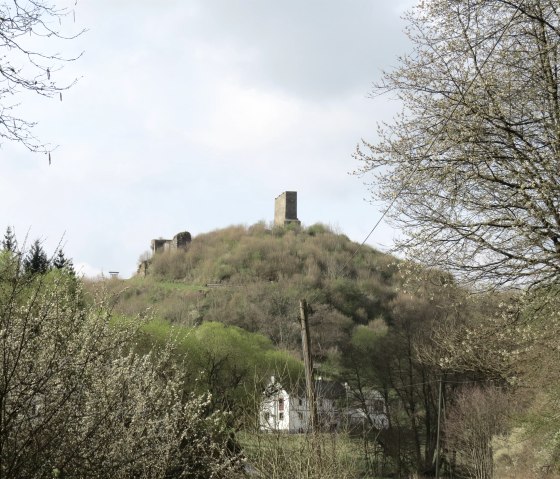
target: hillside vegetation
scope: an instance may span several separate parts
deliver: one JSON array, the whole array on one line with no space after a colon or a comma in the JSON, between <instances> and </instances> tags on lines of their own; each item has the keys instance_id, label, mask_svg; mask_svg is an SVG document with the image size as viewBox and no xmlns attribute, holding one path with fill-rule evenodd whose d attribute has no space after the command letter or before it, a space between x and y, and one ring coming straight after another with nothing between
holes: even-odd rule
<instances>
[{"instance_id":1,"label":"hillside vegetation","mask_svg":"<svg viewBox=\"0 0 560 479\"><path fill-rule=\"evenodd\" d=\"M334 233L327 226L317 225L306 228L267 228L263 223L251 227L235 226L195 237L187 250L158 254L150 260L147 277L136 277L126 282L114 281L106 283L115 297L115 311L127 315L144 314L149 308L153 315L177 325L190 326L213 321L240 327L247 331L261 333L270 338L275 346L294 351L299 351L298 301L302 298L312 299L311 324L321 322L321 328L314 336L314 350L317 357L325 358L346 343L356 325L366 325L380 316L390 320L391 301L396 297L395 286L400 282L396 259L367 247L359 248L344 235Z\"/></svg>"},{"instance_id":2,"label":"hillside vegetation","mask_svg":"<svg viewBox=\"0 0 560 479\"><path fill-rule=\"evenodd\" d=\"M536 290L524 296L507 290L476 294L457 285L451 275L406 262L357 243L323 225L277 228L259 224L250 227L234 226L195 237L187 250L158 253L148 261L147 274L124 281L116 279L88 283L90 293L110 295L113 313L120 318L150 318L137 345L146 352L172 341L191 390L212 392L211 409L230 411L231 426L256 438L259 396L271 374L286 382L301 379L301 341L298 314L299 299L306 298L311 306L310 326L316 374L348 383L351 400L359 404L373 387L384 396L390 426L380 431L367 419L359 439L364 451L355 476L374 477L385 474L404 478L413 473L434 476L439 418L444 454L440 462L440 473L450 476L475 477L475 469L484 462L483 477L525 478L540 478L545 468L553 478L560 461L554 405L558 396L558 377L548 372L558 355L555 347L558 329L555 312L558 296ZM293 467L281 460L273 466L280 478ZM249 446L268 443L268 438L248 439ZM258 450L253 461L270 458ZM333 471L349 459L343 456ZM440 398L444 413L438 414Z\"/></svg>"}]
</instances>

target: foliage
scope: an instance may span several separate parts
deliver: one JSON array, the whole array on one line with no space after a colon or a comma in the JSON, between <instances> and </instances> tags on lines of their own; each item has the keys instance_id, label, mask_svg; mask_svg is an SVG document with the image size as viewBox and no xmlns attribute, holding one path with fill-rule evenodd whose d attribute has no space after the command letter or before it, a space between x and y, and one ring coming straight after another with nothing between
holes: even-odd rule
<instances>
[{"instance_id":1,"label":"foliage","mask_svg":"<svg viewBox=\"0 0 560 479\"><path fill-rule=\"evenodd\" d=\"M447 416L445 423L445 430L447 445L450 449L458 451L458 462L468 473L468 477L475 479L492 479L494 475L494 468L492 442L494 436L504 433L508 418L508 413L511 408L510 397L498 388L491 387L483 388L470 386L461 390Z\"/></svg>"},{"instance_id":2,"label":"foliage","mask_svg":"<svg viewBox=\"0 0 560 479\"><path fill-rule=\"evenodd\" d=\"M481 306L479 311L467 299L471 297L447 275L440 272L423 269L414 264L404 262L399 265L400 288L388 306L388 317L381 316L364 325L357 326L353 331L351 341L343 350L340 362L341 374L348 381L352 395L358 403L365 404L368 388L374 387L383 395L386 404L389 427L385 430L378 430L372 417L367 418L373 433L364 438L380 446L386 458L392 462L398 474L405 476L415 471L426 474L433 474L436 449L438 412L438 388L441 380L444 398L452 404L458 391L457 385L466 382L485 382L491 377L486 369L452 369L448 363L441 361L441 343L449 339L440 332L451 330L461 332L469 322L477 324L473 316L484 311L489 315L491 311L488 305ZM464 343L453 352L460 351L469 347Z\"/></svg>"},{"instance_id":3,"label":"foliage","mask_svg":"<svg viewBox=\"0 0 560 479\"><path fill-rule=\"evenodd\" d=\"M47 272L49 268L50 264L49 260L39 240L37 238L33 243L27 254L24 259L23 264L23 268L26 273L30 275L37 274L42 274Z\"/></svg>"},{"instance_id":4,"label":"foliage","mask_svg":"<svg viewBox=\"0 0 560 479\"><path fill-rule=\"evenodd\" d=\"M58 249L57 253L55 257L52 262L52 266L54 269L65 270L70 273L74 274L73 264L72 260L66 257L62 249Z\"/></svg>"},{"instance_id":5,"label":"foliage","mask_svg":"<svg viewBox=\"0 0 560 479\"><path fill-rule=\"evenodd\" d=\"M359 439L352 438L345 434L333 435L327 434L313 435L309 434L301 435L289 435L274 433L261 433L253 435L243 434L241 441L247 453L249 461L262 476L271 479L289 479L298 478L321 479L344 479L373 477L363 474L364 466L360 451L361 445Z\"/></svg>"},{"instance_id":6,"label":"foliage","mask_svg":"<svg viewBox=\"0 0 560 479\"><path fill-rule=\"evenodd\" d=\"M446 409L455 405L462 384L494 384L501 388L510 388L526 376L519 360L537 338L527 319L534 314L528 310L522 318L517 293L505 292L477 296L459 285L450 274L386 256L365 246L356 253L357 245L340 235L314 227L311 235L306 228L268 230L263 224L252 227L233 227L195 237L186 253L155 255L146 277L136 277L126 281L106 281L87 285L91 292L104 287L114 298L114 310L129 316L149 310L158 319L147 324L140 345L147 350L162 343L170 336L176 337L176 357L185 357L182 368L199 391L212 390L211 408L223 408L232 412L233 424L245 431L254 431L261 390L272 373L286 385L301 375L298 303L301 298L312 298L310 317L313 357L321 375L348 383L353 404L365 404L372 388L384 397L389 427L381 430L374 417L366 418L363 430L352 432L361 436L364 460L372 471L382 470L405 478L414 473L433 474L436 449L438 390L440 380ZM169 265L175 260L174 271L183 271L187 275L177 280L152 267L160 262ZM276 468L288 450L270 451L271 468ZM442 456L443 465L449 469L453 463L450 450ZM229 273L220 280L214 275L219 271ZM555 345L552 332L546 344Z\"/></svg>"},{"instance_id":7,"label":"foliage","mask_svg":"<svg viewBox=\"0 0 560 479\"><path fill-rule=\"evenodd\" d=\"M437 265L473 281L488 280L499 284L557 282L560 270L560 219L559 215L560 181L559 128L560 14L555 0L477 0L465 2L430 0L419 3L409 14L409 35L416 48L412 53L402 58L398 67L387 74L375 93L391 92L402 101L405 111L390 124L380 127L380 141L365 145L356 155L362 162L362 173L376 172L372 188L373 194L392 206L390 213L404 233L403 248L429 265Z\"/></svg>"},{"instance_id":8,"label":"foliage","mask_svg":"<svg viewBox=\"0 0 560 479\"><path fill-rule=\"evenodd\" d=\"M134 352L132 339L137 335L139 323L135 321L114 323L106 303L102 301L85 306L75 277L59 269L43 275L23 275L19 257L4 253L0 256L0 340L2 354L0 358L0 476L14 478L77 477L107 478L208 477L234 477L238 457L227 452L229 436L220 413L208 415L208 398L185 392L180 365L172 360L172 348L166 347L154 354L141 355Z\"/></svg>"},{"instance_id":9,"label":"foliage","mask_svg":"<svg viewBox=\"0 0 560 479\"><path fill-rule=\"evenodd\" d=\"M17 241L13 232L10 226L8 226L5 233L2 243L2 248L4 251L15 252L17 248Z\"/></svg>"},{"instance_id":10,"label":"foliage","mask_svg":"<svg viewBox=\"0 0 560 479\"><path fill-rule=\"evenodd\" d=\"M236 226L194 237L187 251L165 252L154 255L148 268L148 275L143 278L136 277L126 283L116 282L106 286L116 295L115 311L128 315L141 314L149 307L156 316L180 325L193 326L205 322L219 321L269 336L275 345L290 350L300 350L300 334L297 316L299 300L304 297L314 297L312 323L325 327L312 329L318 333L312 337L317 356L324 359L339 350L348 340L354 323L366 324L369 320L387 313L387 305L394 293L395 271L391 259L366 246L358 255L354 254L358 246L343 235L333 233L324 225L314 225L309 228L267 229L262 223L248 228ZM96 284L89 284L90 289L96 289Z\"/></svg>"},{"instance_id":11,"label":"foliage","mask_svg":"<svg viewBox=\"0 0 560 479\"><path fill-rule=\"evenodd\" d=\"M560 360L560 351L558 347L558 338L560 338L560 298L558 286L537 289L527 293L523 296L517 320L523 326L523 334L526 341L525 347L519 350L518 361L520 373L517 381L532 394L525 394L523 402L527 405L518 424L522 429L525 442L530 445L531 464L534 472L537 467L560 475L560 418L558 414L560 402L560 375L557 365Z\"/></svg>"},{"instance_id":12,"label":"foliage","mask_svg":"<svg viewBox=\"0 0 560 479\"><path fill-rule=\"evenodd\" d=\"M62 99L62 92L71 87L74 82L67 84L58 83L53 79L64 63L74 61L76 57L64 57L56 52L55 39L69 40L78 36L81 32L73 34L65 33L62 27L74 14L74 10L58 6L54 3L41 0L28 0L24 1L8 0L0 3L0 47L3 51L0 62L0 76L1 80L0 99L2 110L0 117L0 138L21 143L30 151L47 152L48 148L35 138L32 131L35 124L32 120L21 117L17 111L23 94L34 93L47 97L56 97ZM50 50L45 46L51 46Z\"/></svg>"},{"instance_id":13,"label":"foliage","mask_svg":"<svg viewBox=\"0 0 560 479\"><path fill-rule=\"evenodd\" d=\"M181 365L186 384L200 393L210 392L211 400L208 406L211 410L231 411L236 427L253 427L254 414L261 392L272 374L281 379L288 377L296 378L302 376L302 363L290 355L275 349L269 339L259 334L250 333L240 328L219 323L206 322L194 328L174 327L167 322L152 320L144 325L140 339L141 349L148 351L164 347L171 337L175 341L174 357Z\"/></svg>"}]
</instances>

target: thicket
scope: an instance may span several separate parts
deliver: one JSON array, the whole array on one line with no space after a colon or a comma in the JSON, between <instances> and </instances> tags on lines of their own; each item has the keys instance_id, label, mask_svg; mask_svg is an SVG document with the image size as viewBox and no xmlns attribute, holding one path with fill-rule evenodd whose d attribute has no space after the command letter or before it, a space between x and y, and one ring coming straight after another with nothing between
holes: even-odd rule
<instances>
[{"instance_id":1,"label":"thicket","mask_svg":"<svg viewBox=\"0 0 560 479\"><path fill-rule=\"evenodd\" d=\"M235 477L241 466L241 458L233 448L225 414L210 411L210 398L189 388L171 341L151 353L140 353L134 344L140 333L141 319L116 321L104 299L86 301L80 283L71 272L63 268L31 274L21 264L26 252L4 249L0 256L0 476L12 478L78 477L109 478Z\"/></svg>"},{"instance_id":2,"label":"thicket","mask_svg":"<svg viewBox=\"0 0 560 479\"><path fill-rule=\"evenodd\" d=\"M453 372L436 363L436 353L424 358L426 351L433 349L432 334L436 329L454 323L458 327L474 319L475 303L467 304L467 293L459 288L450 276L440 272L424 270L368 247L362 247L324 226L272 228L260 224L250 227L235 226L195 237L187 250L157 254L151 259L146 277L138 276L128 281L110 280L102 283L114 298L114 310L129 316L149 310L161 322L151 323L167 330L172 325L184 335L184 344L199 361L190 365L192 371L200 371L200 386L212 390L216 406L235 412L234 416L245 418L236 425L249 430L264 383L268 375L275 374L287 363L292 378L299 366L301 336L298 318L298 303L301 298L311 299L310 322L313 354L320 375L348 383L354 403L364 403L369 389L374 388L383 393L388 409L390 429L379 431L373 418L362 433L371 457L364 461L370 474L385 471L404 477L413 472L433 473L437 423L437 397L439 380L444 377L444 394L450 401L458 389L452 381L473 381L502 380L484 370ZM479 309L490 310L490 305L481 305ZM162 334L151 330L151 338ZM275 360L266 359L274 352Z\"/></svg>"},{"instance_id":3,"label":"thicket","mask_svg":"<svg viewBox=\"0 0 560 479\"><path fill-rule=\"evenodd\" d=\"M262 223L251 227L235 226L195 237L187 250L156 254L149 263L147 278L136 277L126 282L112 281L107 286L115 296L115 310L126 315L139 314L150 308L156 316L177 324L192 326L207 321L217 321L241 327L248 331L261 333L269 337L275 345L293 351L299 351L298 301L303 297L314 298L311 321L327 324L314 339L315 350L318 357L324 359L339 350L342 344L348 341L353 324L366 324L379 316L389 316L388 305L395 293L396 259L367 247L357 251L358 246L343 235L334 233L326 226L318 224L310 227L268 228Z\"/></svg>"},{"instance_id":4,"label":"thicket","mask_svg":"<svg viewBox=\"0 0 560 479\"><path fill-rule=\"evenodd\" d=\"M285 382L301 380L303 373L301 361L285 351L278 350L267 337L256 333L251 333L240 328L216 322L206 322L196 327L174 326L164 320L153 320L143 324L136 342L136 351L148 353L156 353L167 348L170 341L173 345L173 358L180 364L186 389L202 395L210 393L207 406L209 411L228 411L228 424L237 430L242 429L255 429L256 413L260 399L260 394L272 375Z\"/></svg>"}]
</instances>

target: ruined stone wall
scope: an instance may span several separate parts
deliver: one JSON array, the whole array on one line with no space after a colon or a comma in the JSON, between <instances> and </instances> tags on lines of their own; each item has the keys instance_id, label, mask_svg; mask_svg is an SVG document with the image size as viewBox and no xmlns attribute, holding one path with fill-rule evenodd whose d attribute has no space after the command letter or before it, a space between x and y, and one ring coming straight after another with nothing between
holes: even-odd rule
<instances>
[{"instance_id":1,"label":"ruined stone wall","mask_svg":"<svg viewBox=\"0 0 560 479\"><path fill-rule=\"evenodd\" d=\"M171 241L171 248L173 249L177 249L186 248L191 241L191 235L188 231L184 231L179 233L175 235Z\"/></svg>"},{"instance_id":2,"label":"ruined stone wall","mask_svg":"<svg viewBox=\"0 0 560 479\"><path fill-rule=\"evenodd\" d=\"M152 254L180 249L186 249L188 245L191 241L191 235L188 231L184 231L177 234L171 239L153 239L151 242L151 248Z\"/></svg>"},{"instance_id":3,"label":"ruined stone wall","mask_svg":"<svg viewBox=\"0 0 560 479\"><path fill-rule=\"evenodd\" d=\"M275 208L274 225L281 226L291 223L301 224L297 217L297 192L293 191L285 191L275 199Z\"/></svg>"},{"instance_id":4,"label":"ruined stone wall","mask_svg":"<svg viewBox=\"0 0 560 479\"><path fill-rule=\"evenodd\" d=\"M166 243L170 240L168 240L160 238L158 239L153 239L151 242L151 250L153 254L164 251Z\"/></svg>"}]
</instances>

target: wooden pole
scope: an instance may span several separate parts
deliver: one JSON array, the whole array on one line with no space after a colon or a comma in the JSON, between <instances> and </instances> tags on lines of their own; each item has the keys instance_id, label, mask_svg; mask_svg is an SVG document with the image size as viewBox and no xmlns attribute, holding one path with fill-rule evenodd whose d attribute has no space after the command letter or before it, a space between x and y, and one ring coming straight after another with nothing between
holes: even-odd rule
<instances>
[{"instance_id":1,"label":"wooden pole","mask_svg":"<svg viewBox=\"0 0 560 479\"><path fill-rule=\"evenodd\" d=\"M439 386L438 401L437 429L436 448L436 464L435 479L439 479L440 452L440 432L441 414L442 392L442 380L440 376Z\"/></svg>"},{"instance_id":2,"label":"wooden pole","mask_svg":"<svg viewBox=\"0 0 560 479\"><path fill-rule=\"evenodd\" d=\"M313 377L313 367L311 354L309 328L308 317L308 312L306 300L302 299L300 302L300 321L302 340L302 347L304 362L307 398L310 415L311 431L313 432L317 432L318 424L318 417Z\"/></svg>"}]
</instances>

